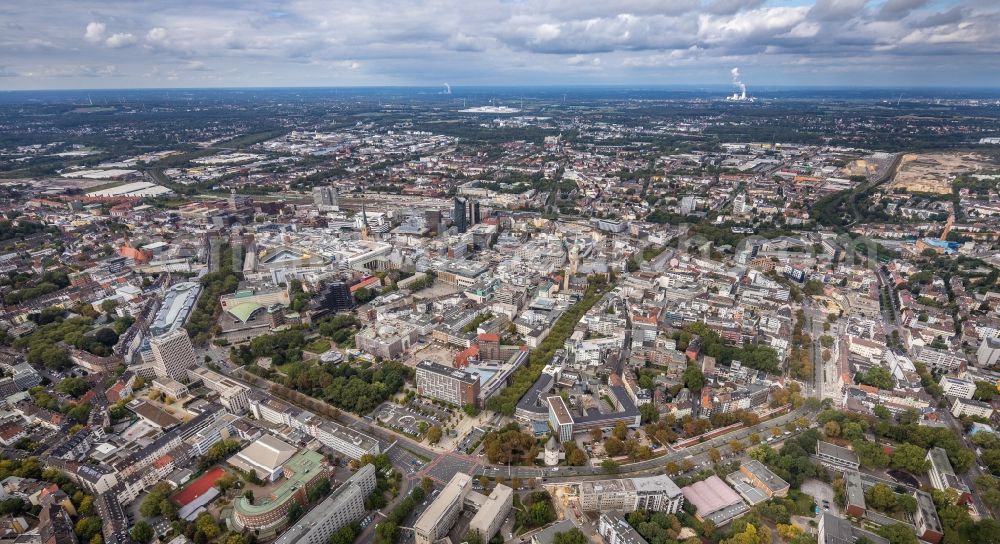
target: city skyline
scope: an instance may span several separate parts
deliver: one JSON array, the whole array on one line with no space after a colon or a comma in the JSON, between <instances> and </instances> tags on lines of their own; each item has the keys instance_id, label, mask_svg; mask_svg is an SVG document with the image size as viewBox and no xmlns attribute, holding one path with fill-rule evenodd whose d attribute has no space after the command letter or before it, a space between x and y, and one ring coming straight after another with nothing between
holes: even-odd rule
<instances>
[{"instance_id":1,"label":"city skyline","mask_svg":"<svg viewBox=\"0 0 1000 544\"><path fill-rule=\"evenodd\" d=\"M7 54L0 62L0 90L129 88L410 86L547 85L705 85L738 87L797 86L843 86L1000 87L1000 48L991 32L1000 25L1000 8L987 0L948 1L916 0L686 0L667 3L637 0L598 6L561 2L534 3L497 1L396 3L389 0L359 4L306 0L253 0L246 2L69 2L11 5L0 18L0 46Z\"/></svg>"}]
</instances>

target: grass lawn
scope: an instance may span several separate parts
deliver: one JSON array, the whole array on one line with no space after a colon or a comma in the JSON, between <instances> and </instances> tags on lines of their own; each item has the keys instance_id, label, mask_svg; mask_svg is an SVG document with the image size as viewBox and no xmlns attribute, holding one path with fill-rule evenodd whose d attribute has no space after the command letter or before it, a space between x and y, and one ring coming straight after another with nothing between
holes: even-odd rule
<instances>
[{"instance_id":1,"label":"grass lawn","mask_svg":"<svg viewBox=\"0 0 1000 544\"><path fill-rule=\"evenodd\" d=\"M320 354L325 352L329 350L331 346L331 342L324 338L319 338L303 347L304 350L313 353Z\"/></svg>"}]
</instances>

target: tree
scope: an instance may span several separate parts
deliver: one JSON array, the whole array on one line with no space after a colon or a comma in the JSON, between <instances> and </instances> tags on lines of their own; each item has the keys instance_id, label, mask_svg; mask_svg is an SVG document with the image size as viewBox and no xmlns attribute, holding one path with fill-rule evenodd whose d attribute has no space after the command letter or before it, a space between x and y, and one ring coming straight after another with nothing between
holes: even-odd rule
<instances>
[{"instance_id":1,"label":"tree","mask_svg":"<svg viewBox=\"0 0 1000 544\"><path fill-rule=\"evenodd\" d=\"M797 526L790 524L782 524L780 523L776 525L780 537L786 542L791 542L803 534L803 531Z\"/></svg>"},{"instance_id":2,"label":"tree","mask_svg":"<svg viewBox=\"0 0 1000 544\"><path fill-rule=\"evenodd\" d=\"M736 439L733 440L728 443L730 449L733 453L738 454L742 452L745 448L744 444L740 441Z\"/></svg>"},{"instance_id":3,"label":"tree","mask_svg":"<svg viewBox=\"0 0 1000 544\"><path fill-rule=\"evenodd\" d=\"M997 393L997 389L996 385L990 382L976 381L976 389L973 396L974 399L984 402L990 402Z\"/></svg>"},{"instance_id":4,"label":"tree","mask_svg":"<svg viewBox=\"0 0 1000 544\"><path fill-rule=\"evenodd\" d=\"M690 363L685 370L682 377L685 385L692 393L700 392L704 385L705 379L701 370L696 366Z\"/></svg>"},{"instance_id":5,"label":"tree","mask_svg":"<svg viewBox=\"0 0 1000 544\"><path fill-rule=\"evenodd\" d=\"M870 468L884 468L888 466L890 461L889 457L879 444L859 439L853 442L853 448L863 466Z\"/></svg>"},{"instance_id":6,"label":"tree","mask_svg":"<svg viewBox=\"0 0 1000 544\"><path fill-rule=\"evenodd\" d=\"M58 382L55 387L56 391L77 398L84 394L91 389L91 385L83 379L76 377L68 377Z\"/></svg>"},{"instance_id":7,"label":"tree","mask_svg":"<svg viewBox=\"0 0 1000 544\"><path fill-rule=\"evenodd\" d=\"M75 526L75 532L81 541L88 541L101 532L102 528L102 522L101 518L92 516L79 519Z\"/></svg>"},{"instance_id":8,"label":"tree","mask_svg":"<svg viewBox=\"0 0 1000 544\"><path fill-rule=\"evenodd\" d=\"M329 544L352 544L360 532L360 527L356 522L341 528L330 536Z\"/></svg>"},{"instance_id":9,"label":"tree","mask_svg":"<svg viewBox=\"0 0 1000 544\"><path fill-rule=\"evenodd\" d=\"M891 412L884 406L880 405L876 405L873 409L873 414L881 419L886 420L891 417Z\"/></svg>"},{"instance_id":10,"label":"tree","mask_svg":"<svg viewBox=\"0 0 1000 544\"><path fill-rule=\"evenodd\" d=\"M176 504L168 499L163 499L160 504L159 510L162 517L168 520L173 520L177 518L178 513L179 509Z\"/></svg>"},{"instance_id":11,"label":"tree","mask_svg":"<svg viewBox=\"0 0 1000 544\"><path fill-rule=\"evenodd\" d=\"M658 421L659 417L659 412L653 403L646 403L641 405L639 410L641 415L641 419L642 423L654 423Z\"/></svg>"},{"instance_id":12,"label":"tree","mask_svg":"<svg viewBox=\"0 0 1000 544\"><path fill-rule=\"evenodd\" d=\"M355 291L354 295L357 301L361 303L366 303L375 298L376 294L373 290L366 287L362 287Z\"/></svg>"},{"instance_id":13,"label":"tree","mask_svg":"<svg viewBox=\"0 0 1000 544\"><path fill-rule=\"evenodd\" d=\"M161 503L166 500L170 489L168 484L164 483L160 483L153 487L140 505L140 513L143 517L150 518L161 515Z\"/></svg>"},{"instance_id":14,"label":"tree","mask_svg":"<svg viewBox=\"0 0 1000 544\"><path fill-rule=\"evenodd\" d=\"M877 529L878 534L889 540L890 544L918 544L918 540L911 527L897 522L896 524L883 526Z\"/></svg>"},{"instance_id":15,"label":"tree","mask_svg":"<svg viewBox=\"0 0 1000 544\"><path fill-rule=\"evenodd\" d=\"M440 426L435 425L428 430L427 435L427 440L429 444L436 444L442 439L443 432Z\"/></svg>"},{"instance_id":16,"label":"tree","mask_svg":"<svg viewBox=\"0 0 1000 544\"><path fill-rule=\"evenodd\" d=\"M604 445L605 452L612 457L616 457L625 453L625 447L623 442L619 439L613 436L612 436L605 440Z\"/></svg>"},{"instance_id":17,"label":"tree","mask_svg":"<svg viewBox=\"0 0 1000 544\"><path fill-rule=\"evenodd\" d=\"M883 512L890 512L896 509L897 505L896 495L891 488L884 484L879 483L870 488L865 498L869 506Z\"/></svg>"},{"instance_id":18,"label":"tree","mask_svg":"<svg viewBox=\"0 0 1000 544\"><path fill-rule=\"evenodd\" d=\"M483 544L482 536L478 530L473 530L471 529L466 532L464 539L467 544Z\"/></svg>"},{"instance_id":19,"label":"tree","mask_svg":"<svg viewBox=\"0 0 1000 544\"><path fill-rule=\"evenodd\" d=\"M840 425L835 421L828 421L824 426L824 436L834 438L839 436L841 431Z\"/></svg>"},{"instance_id":20,"label":"tree","mask_svg":"<svg viewBox=\"0 0 1000 544\"><path fill-rule=\"evenodd\" d=\"M584 466L587 462L587 457L583 450L577 446L575 442L569 441L562 445L566 452L566 463L571 466Z\"/></svg>"},{"instance_id":21,"label":"tree","mask_svg":"<svg viewBox=\"0 0 1000 544\"><path fill-rule=\"evenodd\" d=\"M907 443L902 443L893 452L890 463L893 468L901 469L914 474L921 474L926 472L929 468L926 459L926 450L918 446Z\"/></svg>"},{"instance_id":22,"label":"tree","mask_svg":"<svg viewBox=\"0 0 1000 544\"><path fill-rule=\"evenodd\" d=\"M708 455L710 460L714 463L718 463L721 459L721 454L718 449L713 447L708 450Z\"/></svg>"},{"instance_id":23,"label":"tree","mask_svg":"<svg viewBox=\"0 0 1000 544\"><path fill-rule=\"evenodd\" d=\"M94 339L98 342L109 348L117 344L119 337L117 333L112 329L107 327L103 327L94 333Z\"/></svg>"},{"instance_id":24,"label":"tree","mask_svg":"<svg viewBox=\"0 0 1000 544\"><path fill-rule=\"evenodd\" d=\"M195 523L197 530L205 535L210 540L216 538L221 532L219 527L214 517L209 512L203 512L197 516ZM292 508L298 506L301 514L301 507L298 502L292 501ZM288 512L291 513L291 507Z\"/></svg>"},{"instance_id":25,"label":"tree","mask_svg":"<svg viewBox=\"0 0 1000 544\"><path fill-rule=\"evenodd\" d=\"M888 369L881 367L872 367L866 372L857 374L857 377L860 381L860 383L881 389L890 390L894 388L894 382L891 374Z\"/></svg>"},{"instance_id":26,"label":"tree","mask_svg":"<svg viewBox=\"0 0 1000 544\"><path fill-rule=\"evenodd\" d=\"M599 428L594 428L590 430L590 435L593 442L599 442L603 440L603 431Z\"/></svg>"},{"instance_id":27,"label":"tree","mask_svg":"<svg viewBox=\"0 0 1000 544\"><path fill-rule=\"evenodd\" d=\"M917 500L914 496L907 494L900 494L896 496L898 509L908 514L912 515L916 513L918 506Z\"/></svg>"},{"instance_id":28,"label":"tree","mask_svg":"<svg viewBox=\"0 0 1000 544\"><path fill-rule=\"evenodd\" d=\"M749 435L749 440L751 444L755 445L760 444L761 440L761 436L758 433L754 432Z\"/></svg>"},{"instance_id":29,"label":"tree","mask_svg":"<svg viewBox=\"0 0 1000 544\"><path fill-rule=\"evenodd\" d=\"M133 527L130 532L132 538L141 544L147 544L152 541L155 535L152 527L145 520L140 520Z\"/></svg>"},{"instance_id":30,"label":"tree","mask_svg":"<svg viewBox=\"0 0 1000 544\"><path fill-rule=\"evenodd\" d=\"M606 474L613 474L617 473L619 469L619 465L614 461L610 459L605 459L601 464L602 469L604 470Z\"/></svg>"},{"instance_id":31,"label":"tree","mask_svg":"<svg viewBox=\"0 0 1000 544\"><path fill-rule=\"evenodd\" d=\"M618 421L615 425L612 431L612 435L619 440L624 441L628 438L628 428L624 421Z\"/></svg>"},{"instance_id":32,"label":"tree","mask_svg":"<svg viewBox=\"0 0 1000 544\"><path fill-rule=\"evenodd\" d=\"M722 541L722 544L770 544L771 540L771 535L769 530L766 526L762 526L759 530L755 525L747 522L742 532L734 533L731 538Z\"/></svg>"},{"instance_id":33,"label":"tree","mask_svg":"<svg viewBox=\"0 0 1000 544\"><path fill-rule=\"evenodd\" d=\"M426 476L421 479L421 487L426 494L431 493L434 488L434 484L432 479Z\"/></svg>"},{"instance_id":34,"label":"tree","mask_svg":"<svg viewBox=\"0 0 1000 544\"><path fill-rule=\"evenodd\" d=\"M579 529L575 527L565 532L558 532L554 534L552 542L554 544L587 544L589 541L585 534Z\"/></svg>"}]
</instances>

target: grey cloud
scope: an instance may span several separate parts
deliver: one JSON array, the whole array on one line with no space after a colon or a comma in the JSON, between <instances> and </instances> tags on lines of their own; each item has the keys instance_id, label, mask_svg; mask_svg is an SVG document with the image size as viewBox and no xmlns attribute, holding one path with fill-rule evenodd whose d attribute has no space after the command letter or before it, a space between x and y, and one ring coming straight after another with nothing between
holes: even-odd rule
<instances>
[{"instance_id":1,"label":"grey cloud","mask_svg":"<svg viewBox=\"0 0 1000 544\"><path fill-rule=\"evenodd\" d=\"M686 48L694 44L695 29L693 22L678 18L660 16L642 17L622 14L612 18L589 19L558 23L525 24L515 29L511 35L502 37L510 45L531 51L550 54L588 54L622 50L638 51L642 50Z\"/></svg>"},{"instance_id":2,"label":"grey cloud","mask_svg":"<svg viewBox=\"0 0 1000 544\"><path fill-rule=\"evenodd\" d=\"M886 0L879 10L878 14L878 18L882 20L889 20L902 18L908 15L914 10L922 8L928 4L930 0Z\"/></svg>"},{"instance_id":3,"label":"grey cloud","mask_svg":"<svg viewBox=\"0 0 1000 544\"><path fill-rule=\"evenodd\" d=\"M927 28L955 24L959 23L966 19L968 15L968 10L960 6L956 6L946 11L938 12L923 18L911 25L916 28Z\"/></svg>"},{"instance_id":4,"label":"grey cloud","mask_svg":"<svg viewBox=\"0 0 1000 544\"><path fill-rule=\"evenodd\" d=\"M865 7L868 0L817 0L809 12L809 18L814 20L831 21L840 21L855 17L861 14Z\"/></svg>"},{"instance_id":5,"label":"grey cloud","mask_svg":"<svg viewBox=\"0 0 1000 544\"><path fill-rule=\"evenodd\" d=\"M743 10L756 8L762 6L766 0L711 0L703 7L707 12L718 15L731 15Z\"/></svg>"}]
</instances>

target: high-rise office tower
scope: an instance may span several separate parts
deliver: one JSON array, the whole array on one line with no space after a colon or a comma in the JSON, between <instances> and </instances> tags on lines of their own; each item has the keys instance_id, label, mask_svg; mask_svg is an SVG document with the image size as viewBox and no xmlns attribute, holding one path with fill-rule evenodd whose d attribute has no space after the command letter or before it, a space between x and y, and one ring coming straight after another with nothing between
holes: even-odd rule
<instances>
[{"instance_id":1,"label":"high-rise office tower","mask_svg":"<svg viewBox=\"0 0 1000 544\"><path fill-rule=\"evenodd\" d=\"M470 200L468 202L467 200L468 214L469 219L468 224L471 225L475 225L481 223L481 218L480 205L478 201Z\"/></svg>"},{"instance_id":2,"label":"high-rise office tower","mask_svg":"<svg viewBox=\"0 0 1000 544\"><path fill-rule=\"evenodd\" d=\"M464 233L467 229L466 200L461 198L454 198L453 221L454 224L459 233Z\"/></svg>"},{"instance_id":3,"label":"high-rise office tower","mask_svg":"<svg viewBox=\"0 0 1000 544\"><path fill-rule=\"evenodd\" d=\"M187 379L187 368L197 365L193 347L186 331L180 328L159 336L153 337L150 342L154 359L153 364L155 373L160 377L169 377L178 381Z\"/></svg>"}]
</instances>

